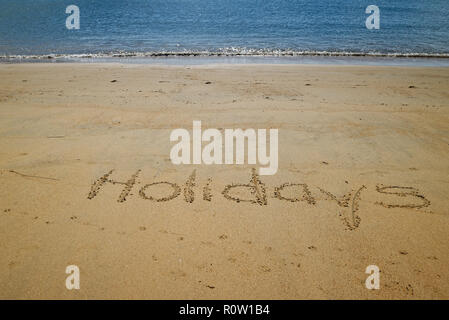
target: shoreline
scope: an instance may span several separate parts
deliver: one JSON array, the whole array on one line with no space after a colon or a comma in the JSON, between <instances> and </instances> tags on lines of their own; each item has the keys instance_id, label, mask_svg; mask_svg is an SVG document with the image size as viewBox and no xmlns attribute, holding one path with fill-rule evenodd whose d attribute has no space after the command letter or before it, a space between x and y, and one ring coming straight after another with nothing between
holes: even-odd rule
<instances>
[{"instance_id":1,"label":"shoreline","mask_svg":"<svg viewBox=\"0 0 449 320\"><path fill-rule=\"evenodd\" d=\"M134 64L163 65L202 65L215 64L219 65L232 64L239 64L296 65L342 65L371 66L442 67L449 67L449 54L424 56L426 55L413 55L407 56L367 54L357 55L347 55L343 54L339 55L328 54L320 55L311 54L299 55L237 55L215 54L185 54L175 53L165 54L161 53L156 55L122 54L99 55L81 54L24 56L0 56L0 64L41 63L111 63Z\"/></svg>"}]
</instances>

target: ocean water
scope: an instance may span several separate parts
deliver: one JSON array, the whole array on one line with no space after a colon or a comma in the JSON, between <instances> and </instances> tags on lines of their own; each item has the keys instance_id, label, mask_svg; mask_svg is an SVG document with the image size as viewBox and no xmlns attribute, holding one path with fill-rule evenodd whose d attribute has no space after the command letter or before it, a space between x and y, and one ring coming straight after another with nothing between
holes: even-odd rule
<instances>
[{"instance_id":1,"label":"ocean water","mask_svg":"<svg viewBox=\"0 0 449 320\"><path fill-rule=\"evenodd\" d=\"M0 57L32 56L45 57L51 54L55 57L71 55L75 57L142 57L166 55L262 55L266 56L327 55L373 55L449 57L449 0L239 0L69 0L0 0ZM80 30L68 30L65 25L66 17L65 8L73 3L80 8ZM380 30L368 30L365 25L366 16L365 9L368 5L377 5L380 9Z\"/></svg>"}]
</instances>

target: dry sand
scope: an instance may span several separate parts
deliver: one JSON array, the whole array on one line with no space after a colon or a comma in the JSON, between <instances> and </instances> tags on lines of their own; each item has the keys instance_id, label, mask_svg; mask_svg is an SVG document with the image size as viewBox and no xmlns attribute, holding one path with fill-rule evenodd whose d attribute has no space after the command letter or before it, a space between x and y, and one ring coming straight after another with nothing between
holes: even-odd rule
<instances>
[{"instance_id":1,"label":"dry sand","mask_svg":"<svg viewBox=\"0 0 449 320\"><path fill-rule=\"evenodd\" d=\"M0 298L172 298L176 299L209 298L291 299L314 298L428 298L432 299L449 298L449 68L322 66L232 65L194 67L105 64L1 64L0 73ZM204 128L279 128L279 169L276 175L258 177L266 190L266 205L224 198L222 190L233 183L249 183L253 166L243 165L173 165L169 158L169 133L176 128L192 129L192 120L201 120ZM159 202L144 199L139 191L146 184L163 181L173 183L182 188L193 183L192 173L195 168L194 201L186 203L184 191L171 201ZM79 265L81 272L81 290L67 290L65 268L71 264ZM380 290L367 290L365 268L373 263L381 269ZM94 182L112 170L109 180L125 182L140 170L128 195L122 192L126 185L106 183L95 192ZM149 186L146 192L160 198L172 192L169 184ZM255 199L247 188L234 188L230 192L234 198ZM209 180L210 194L202 195ZM284 183L296 184L277 189Z\"/></svg>"}]
</instances>

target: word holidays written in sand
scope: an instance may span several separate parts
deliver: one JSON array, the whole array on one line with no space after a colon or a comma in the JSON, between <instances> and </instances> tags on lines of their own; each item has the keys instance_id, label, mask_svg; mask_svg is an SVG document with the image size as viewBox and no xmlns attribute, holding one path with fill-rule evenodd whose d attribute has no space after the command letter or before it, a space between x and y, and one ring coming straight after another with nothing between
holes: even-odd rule
<instances>
[{"instance_id":1,"label":"word holidays written in sand","mask_svg":"<svg viewBox=\"0 0 449 320\"><path fill-rule=\"evenodd\" d=\"M303 202L314 207L318 201L333 201L339 208L339 215L348 229L353 230L359 226L361 219L358 215L361 193L368 188L364 185L346 192L342 195L336 195L318 186L313 187L313 193L307 183L292 183L288 182L274 187L274 191L270 195L266 185L256 172L256 168L252 168L250 181L246 183L235 183L227 184L221 193L225 199L239 203L248 203L263 206L268 205L269 198L272 198L293 203ZM153 182L142 185L138 178L142 170L137 170L127 181L111 179L114 168L93 182L87 198L94 199L106 185L119 185L123 188L116 202L123 203L132 195L131 191L135 185L139 185L138 195L143 199L158 202L164 202L172 200L183 194L184 201L188 203L194 203L196 191L201 187L197 182L196 170L193 171L182 186L174 182L162 181ZM398 208L419 209L430 206L430 202L416 187L402 186L385 186L379 183L375 189L378 194L405 200L401 203L386 203L382 201L375 202L375 204L386 208ZM202 187L202 199L211 203L213 196L211 186L213 178L208 178L206 183Z\"/></svg>"},{"instance_id":2,"label":"word holidays written in sand","mask_svg":"<svg viewBox=\"0 0 449 320\"><path fill-rule=\"evenodd\" d=\"M278 129L270 129L267 137L267 129L248 129L244 130L240 129L224 129L224 141L220 130L211 128L207 129L202 132L201 125L201 121L193 121L192 138L188 130L180 128L172 131L170 137L171 142L179 141L172 148L170 154L171 162L176 165L183 164L239 164L245 164L245 140L247 143L247 164L258 164L266 167L259 167L259 175L273 175L277 172L278 166ZM209 142L203 148L202 142ZM267 143L269 146L269 155L267 155ZM224 162L223 159L223 150L224 152Z\"/></svg>"}]
</instances>

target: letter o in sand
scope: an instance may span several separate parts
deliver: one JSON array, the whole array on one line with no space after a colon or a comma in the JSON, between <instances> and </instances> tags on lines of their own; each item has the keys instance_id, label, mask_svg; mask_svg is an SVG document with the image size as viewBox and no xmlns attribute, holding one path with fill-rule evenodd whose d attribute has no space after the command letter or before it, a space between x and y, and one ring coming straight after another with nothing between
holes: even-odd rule
<instances>
[{"instance_id":1,"label":"letter o in sand","mask_svg":"<svg viewBox=\"0 0 449 320\"><path fill-rule=\"evenodd\" d=\"M173 199L180 195L181 191L181 188L177 185L173 183L167 182L153 182L155 183L148 184L142 187L139 192L140 196L144 199L160 202L172 200ZM159 185L161 184L165 184L171 186L173 189L173 193L170 195L166 197L159 198L155 198L151 196L147 196L144 191L149 187L155 185Z\"/></svg>"}]
</instances>

